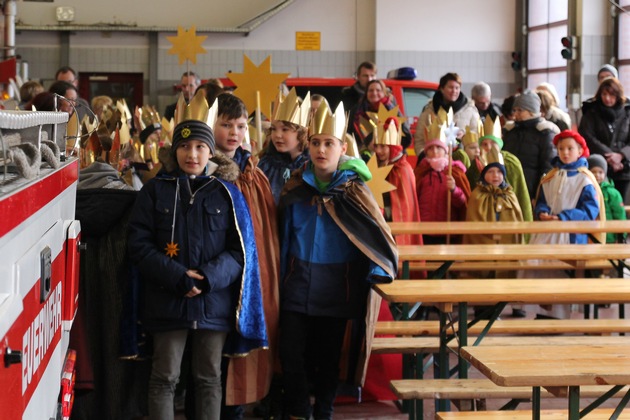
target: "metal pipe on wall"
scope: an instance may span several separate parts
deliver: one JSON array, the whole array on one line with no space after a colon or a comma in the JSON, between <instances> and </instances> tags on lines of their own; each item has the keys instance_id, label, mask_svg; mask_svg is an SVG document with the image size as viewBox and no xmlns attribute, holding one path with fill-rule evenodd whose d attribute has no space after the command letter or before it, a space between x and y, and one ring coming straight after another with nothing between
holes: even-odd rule
<instances>
[{"instance_id":1,"label":"metal pipe on wall","mask_svg":"<svg viewBox=\"0 0 630 420\"><path fill-rule=\"evenodd\" d=\"M4 33L4 53L3 57L5 60L15 56L15 17L17 13L17 8L15 0L9 0L5 2L4 13L5 32Z\"/></svg>"}]
</instances>

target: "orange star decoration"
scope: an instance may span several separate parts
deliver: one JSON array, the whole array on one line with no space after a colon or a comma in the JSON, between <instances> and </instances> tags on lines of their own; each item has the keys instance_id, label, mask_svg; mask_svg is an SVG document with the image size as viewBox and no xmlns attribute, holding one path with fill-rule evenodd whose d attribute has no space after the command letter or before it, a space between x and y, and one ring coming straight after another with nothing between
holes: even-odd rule
<instances>
[{"instance_id":1,"label":"orange star decoration","mask_svg":"<svg viewBox=\"0 0 630 420\"><path fill-rule=\"evenodd\" d=\"M171 242L167 244L165 249L166 253L166 255L172 258L172 257L177 256L177 255L179 251L178 244L173 242Z\"/></svg>"},{"instance_id":2,"label":"orange star decoration","mask_svg":"<svg viewBox=\"0 0 630 420\"><path fill-rule=\"evenodd\" d=\"M372 179L366 182L366 184L372 192L377 203L380 208L384 208L384 203L383 194L396 189L394 185L386 181L386 178L394 165L388 165L380 167L379 168L376 156L374 153L367 164L368 168L372 175Z\"/></svg>"},{"instance_id":3,"label":"orange star decoration","mask_svg":"<svg viewBox=\"0 0 630 420\"><path fill-rule=\"evenodd\" d=\"M208 36L196 36L196 29L194 25L188 30L178 26L178 32L177 36L171 37L167 36L166 38L174 45L168 52L170 54L178 54L179 63L180 65L188 59L194 64L196 64L196 54L203 54L207 52L201 45Z\"/></svg>"},{"instance_id":4,"label":"orange star decoration","mask_svg":"<svg viewBox=\"0 0 630 420\"><path fill-rule=\"evenodd\" d=\"M269 118L271 117L271 104L277 96L279 86L289 75L289 73L271 73L271 58L269 55L258 67L244 54L244 70L242 74L232 73L228 73L227 76L237 87L234 92L245 104L248 110L253 110L257 108L256 94L259 92L260 98L260 111Z\"/></svg>"}]
</instances>

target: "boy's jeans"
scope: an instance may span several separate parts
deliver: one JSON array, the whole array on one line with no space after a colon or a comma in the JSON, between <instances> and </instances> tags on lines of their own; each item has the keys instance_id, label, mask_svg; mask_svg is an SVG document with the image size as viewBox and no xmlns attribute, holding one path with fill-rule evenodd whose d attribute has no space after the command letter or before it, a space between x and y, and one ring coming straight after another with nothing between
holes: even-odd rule
<instances>
[{"instance_id":1,"label":"boy's jeans","mask_svg":"<svg viewBox=\"0 0 630 420\"><path fill-rule=\"evenodd\" d=\"M220 417L221 401L221 355L227 332L222 332L206 330L195 330L191 332L192 346L192 364L191 371L195 384L196 406L196 420L215 420ZM149 382L149 400L148 405L150 420L170 420L174 418L174 410L173 401L175 388L179 378L181 361L189 331L188 329L153 333L154 349L152 370Z\"/></svg>"}]
</instances>

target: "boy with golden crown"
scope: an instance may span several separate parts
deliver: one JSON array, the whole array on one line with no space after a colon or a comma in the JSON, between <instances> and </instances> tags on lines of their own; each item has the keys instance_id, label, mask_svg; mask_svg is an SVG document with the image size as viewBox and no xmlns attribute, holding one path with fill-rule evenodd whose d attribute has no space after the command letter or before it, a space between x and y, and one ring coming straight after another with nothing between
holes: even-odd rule
<instances>
[{"instance_id":1,"label":"boy with golden crown","mask_svg":"<svg viewBox=\"0 0 630 420\"><path fill-rule=\"evenodd\" d=\"M533 219L531 199L528 192L526 182L521 163L515 155L503 149L502 130L498 116L494 121L489 118L484 119L483 124L479 123L480 130L479 135L466 126L466 132L462 141L466 143L477 141L481 150L485 153L495 153L491 150L498 148L501 155L506 172L506 182L510 185L518 200L525 221L532 221ZM466 174L472 189L481 181L480 174L485 166L485 162L479 156L476 160L471 160L471 164Z\"/></svg>"},{"instance_id":2,"label":"boy with golden crown","mask_svg":"<svg viewBox=\"0 0 630 420\"><path fill-rule=\"evenodd\" d=\"M215 136L208 123L215 119L216 107L210 110L203 94L194 96L188 107L181 96L177 106L171 156L176 162L172 171L161 173L144 185L134 206L129 226L129 249L131 258L138 268L143 281L144 291L143 325L153 336L153 361L149 384L149 418L172 419L174 415L173 402L174 392L180 373L180 365L187 339L191 338L192 358L192 375L195 383L196 419L216 420L220 417L221 395L221 354L243 356L253 350L268 347L254 235L250 214L243 196L234 185L219 178L217 174L227 169L209 161L215 153Z\"/></svg>"},{"instance_id":3,"label":"boy with golden crown","mask_svg":"<svg viewBox=\"0 0 630 420\"><path fill-rule=\"evenodd\" d=\"M279 304L279 292L278 288L280 259L279 243L276 207L269 183L263 172L255 164L252 154L242 147L248 131L248 112L243 101L232 94L222 93L217 96L218 107L217 118L214 124L214 133L218 152L211 161L219 163L229 158L236 163L239 169L236 173L236 178L226 179L233 182L242 193L251 213L258 256L262 294L269 341L269 349L250 353L246 357L230 359L227 371L227 380L225 400L226 405L233 406L246 404L261 400L268 392L274 369L274 361L277 355ZM227 408L227 411L240 410Z\"/></svg>"},{"instance_id":4,"label":"boy with golden crown","mask_svg":"<svg viewBox=\"0 0 630 420\"><path fill-rule=\"evenodd\" d=\"M446 132L446 123L436 118L426 130L424 150L426 156L414 170L416 180L419 208L424 221L460 221L465 219L467 201L470 194L470 186L466 176L466 168L462 162L449 159ZM423 235L424 243L438 244L444 243L446 238L440 235L439 236Z\"/></svg>"},{"instance_id":5,"label":"boy with golden crown","mask_svg":"<svg viewBox=\"0 0 630 420\"><path fill-rule=\"evenodd\" d=\"M400 120L396 115L389 112L384 106L380 104L378 113L368 113L373 123L374 129L372 133L375 154L377 158L379 166L394 165L385 179L397 188L385 194L384 199L385 203L384 216L387 221L400 222L420 222L420 214L416 191L416 184L413 169L408 162L401 143L402 139L402 133L400 129ZM422 235L405 234L396 236L396 244L401 245L422 245Z\"/></svg>"},{"instance_id":6,"label":"boy with golden crown","mask_svg":"<svg viewBox=\"0 0 630 420\"><path fill-rule=\"evenodd\" d=\"M283 372L285 411L291 419L309 419L312 414L315 419L332 419L334 401L339 380L341 352L347 325L354 319L360 338L371 337L371 331L365 331L370 284L392 281L396 275L398 262L396 245L388 227L371 193L364 182L372 176L362 159L346 157L345 118L342 103L332 115L328 103L323 101L313 116L309 141L310 161L294 173L283 189L280 205L282 216L282 260L280 356ZM349 367L349 376L362 379L363 371L354 364ZM311 408L309 396L309 378L314 385L315 407ZM362 354L361 363L365 363L370 352L367 345L368 354ZM366 349L365 344L355 347Z\"/></svg>"},{"instance_id":7,"label":"boy with golden crown","mask_svg":"<svg viewBox=\"0 0 630 420\"><path fill-rule=\"evenodd\" d=\"M268 178L276 204L280 201L281 190L290 177L292 172L304 164L308 159L308 123L310 112L310 92L306 95L305 99L300 103L296 90L292 88L286 98L279 94L274 107L274 112L268 134L266 148L261 152L258 166Z\"/></svg>"}]
</instances>

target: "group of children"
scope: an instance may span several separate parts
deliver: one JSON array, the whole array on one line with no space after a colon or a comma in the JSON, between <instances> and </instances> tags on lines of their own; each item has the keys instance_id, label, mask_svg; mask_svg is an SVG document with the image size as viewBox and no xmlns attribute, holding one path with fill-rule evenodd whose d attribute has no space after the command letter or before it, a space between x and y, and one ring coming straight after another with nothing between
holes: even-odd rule
<instances>
[{"instance_id":1,"label":"group of children","mask_svg":"<svg viewBox=\"0 0 630 420\"><path fill-rule=\"evenodd\" d=\"M202 92L188 103L178 103L170 157L173 171L163 171L144 185L134 208L129 229L129 251L144 280L143 326L153 335L152 371L149 383L149 417L154 418L173 418L173 398L186 342L190 341L195 400L195 419L226 418L226 405L238 405L262 399L269 387L278 354L281 365L284 412L292 418L330 419L340 373L340 358L347 357L354 371L362 370L357 361L365 358L365 326L371 284L393 281L398 267L396 245L372 195L364 182L372 177L363 160L346 157L345 116L342 105L333 114L325 102L311 115L308 101L302 106L293 92L277 105L269 134L271 143L257 166L251 153L242 147L248 127L248 113L242 101L231 94L221 94L217 99L218 110L209 107ZM341 353L347 328L357 338L348 352ZM309 400L311 382L317 400L313 409ZM231 356L227 367L221 368L223 355Z\"/></svg>"},{"instance_id":2,"label":"group of children","mask_svg":"<svg viewBox=\"0 0 630 420\"><path fill-rule=\"evenodd\" d=\"M153 337L153 362L149 388L149 414L151 418L173 418L173 398L186 342L192 346L192 369L197 419L225 419L226 407L261 400L269 389L273 374L281 371L284 413L291 419L331 419L341 365L347 366L345 377L362 378L361 363L365 363L365 318L378 311L379 303L370 291L370 285L394 280L398 266L396 244L444 243L444 237L409 235L393 238L386 221L445 221L588 220L626 217L619 194L606 181L606 161L600 156L590 156L585 140L576 132L565 130L553 139L559 155L552 161L554 169L543 178L532 208L518 159L502 150L500 123L488 120L463 134L461 156L470 144L469 167L453 157L447 139L448 121L436 118L425 128L424 157L415 169L410 166L403 149L401 120L380 112L373 114L373 148L379 165L393 165L387 179L397 188L385 195L385 209L380 209L365 183L372 177L364 160L347 156L346 120L342 103L333 114L326 100L312 113L309 100L300 101L293 90L275 106L266 148L259 160L242 146L248 129L248 111L241 100L230 94L220 94L212 108L201 92L187 104L181 99L177 106L171 151L163 154L165 170L144 185L135 205L129 228L129 252L144 281L143 324ZM530 241L538 243L585 242L581 236L552 237L536 234ZM469 243L486 242L490 237L465 237ZM503 243L522 241L521 237L505 237ZM308 395L315 394L314 408ZM478 180L466 175L478 172Z\"/></svg>"}]
</instances>

